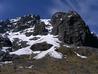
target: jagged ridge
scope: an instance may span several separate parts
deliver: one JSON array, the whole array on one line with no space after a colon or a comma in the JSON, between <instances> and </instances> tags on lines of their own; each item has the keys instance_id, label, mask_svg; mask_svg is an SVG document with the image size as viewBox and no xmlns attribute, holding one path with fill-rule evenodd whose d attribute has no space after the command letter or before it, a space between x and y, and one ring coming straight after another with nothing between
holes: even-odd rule
<instances>
[{"instance_id":1,"label":"jagged ridge","mask_svg":"<svg viewBox=\"0 0 98 74\"><path fill-rule=\"evenodd\" d=\"M33 15L29 15L15 19L14 19L3 21L0 22L0 33L4 36L10 41L11 39L12 45L10 46L0 46L0 53L3 49L4 47L8 47L14 50L12 51L14 52L9 52L8 50L7 54L12 56L13 55L29 55L33 53L34 54L38 54L32 58L36 59L40 59L47 55L50 55L52 57L61 59L63 55L55 50L61 47L59 46L64 44L66 44L70 45L65 47L78 46L83 46L98 47L98 40L97 36L91 33L88 26L86 25L78 13L72 11L67 13L63 12L58 12L53 15L51 19L46 20L44 19L40 19L40 16L36 15L38 16ZM40 44L40 46L41 50L30 49L31 47L35 47L32 45L37 45ZM44 45L49 45L50 43L51 47L49 49L45 49L45 51L42 50L43 46ZM76 55L80 57L84 57L82 56L75 52ZM3 56L5 57L1 58L1 62L4 59L5 59L6 56ZM0 45L2 45L2 40L0 40ZM5 55L6 54L6 51L3 51L5 53L1 55ZM45 41L47 44L43 44ZM3 39L4 44L6 43ZM10 59L8 58L8 56L6 60ZM8 48L4 49L7 50L7 49ZM39 52L42 51L44 52ZM9 57L12 58L14 57Z\"/></svg>"}]
</instances>

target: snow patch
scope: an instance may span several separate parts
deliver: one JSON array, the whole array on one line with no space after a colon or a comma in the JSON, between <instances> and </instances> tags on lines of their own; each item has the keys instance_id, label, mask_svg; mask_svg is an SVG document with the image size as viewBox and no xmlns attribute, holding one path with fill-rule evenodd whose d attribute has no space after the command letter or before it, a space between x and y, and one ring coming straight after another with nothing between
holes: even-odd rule
<instances>
[{"instance_id":1,"label":"snow patch","mask_svg":"<svg viewBox=\"0 0 98 74\"><path fill-rule=\"evenodd\" d=\"M46 24L46 27L45 27L49 32L50 34L52 31L53 27L50 22L50 19L42 19L40 20Z\"/></svg>"},{"instance_id":2,"label":"snow patch","mask_svg":"<svg viewBox=\"0 0 98 74\"><path fill-rule=\"evenodd\" d=\"M34 36L26 37L26 36L22 34L17 34L19 35L14 35L11 37L10 38L10 39L17 38L27 41L28 41L28 43L30 46L23 48L13 52L10 52L10 54L23 55L29 55L33 53L34 54L38 54L33 58L36 59L40 59L46 56L47 54L51 56L51 57L58 58L58 59L62 58L62 55L59 53L55 51L55 49L60 47L60 42L57 37L58 36L50 35L51 34L41 36L41 35ZM29 48L34 44L39 43L43 43L41 42L47 42L49 44L54 45L49 49L48 49L45 51L33 51ZM29 40L30 38L34 38L32 37L41 37L37 40Z\"/></svg>"},{"instance_id":3,"label":"snow patch","mask_svg":"<svg viewBox=\"0 0 98 74\"><path fill-rule=\"evenodd\" d=\"M27 67L25 67L29 69L33 68L34 65L32 65Z\"/></svg>"},{"instance_id":4,"label":"snow patch","mask_svg":"<svg viewBox=\"0 0 98 74\"><path fill-rule=\"evenodd\" d=\"M7 50L8 49L12 47L2 47L2 51L6 52Z\"/></svg>"},{"instance_id":5,"label":"snow patch","mask_svg":"<svg viewBox=\"0 0 98 74\"><path fill-rule=\"evenodd\" d=\"M10 52L10 54L23 55L28 55L32 54L32 50L28 49L31 47L25 47L27 48L23 48L13 52Z\"/></svg>"},{"instance_id":6,"label":"snow patch","mask_svg":"<svg viewBox=\"0 0 98 74\"><path fill-rule=\"evenodd\" d=\"M62 59L62 54L58 52L55 51L55 46L52 46L51 48L45 51L43 51L33 58L36 59L40 59L46 56L47 55L49 55L54 58L61 59Z\"/></svg>"},{"instance_id":7,"label":"snow patch","mask_svg":"<svg viewBox=\"0 0 98 74\"><path fill-rule=\"evenodd\" d=\"M68 48L70 48L72 46L66 45L62 45Z\"/></svg>"},{"instance_id":8,"label":"snow patch","mask_svg":"<svg viewBox=\"0 0 98 74\"><path fill-rule=\"evenodd\" d=\"M4 62L0 62L0 65L5 64L9 64L13 62L11 61L6 61Z\"/></svg>"},{"instance_id":9,"label":"snow patch","mask_svg":"<svg viewBox=\"0 0 98 74\"><path fill-rule=\"evenodd\" d=\"M13 42L14 38L17 38L22 41L27 41L27 44L30 45L24 48L19 49L13 52L10 52L10 54L23 55L31 55L33 53L34 54L38 54L34 57L32 58L36 59L40 59L46 56L46 55L50 55L52 57L60 59L62 58L62 54L55 51L55 49L60 47L61 40L60 42L58 38L57 37L59 36L50 35L52 34L44 35L40 35L34 36L32 35L28 37L25 35L25 32L31 32L32 31L33 32L34 27L30 28L23 30L22 34L21 32L9 32L9 36L8 34L9 39ZM43 43L41 42L46 42L48 44L54 45L49 49L48 49L45 51L32 51L30 48L31 46L37 43ZM51 33L52 29L52 25L49 23L50 19L41 19L41 21L45 22L46 26L47 25L46 27ZM30 40L35 37L39 37L38 38L37 40Z\"/></svg>"},{"instance_id":10,"label":"snow patch","mask_svg":"<svg viewBox=\"0 0 98 74\"><path fill-rule=\"evenodd\" d=\"M53 51L49 52L49 54L50 56L58 59L62 59L63 56L62 53L56 51Z\"/></svg>"},{"instance_id":11,"label":"snow patch","mask_svg":"<svg viewBox=\"0 0 98 74\"><path fill-rule=\"evenodd\" d=\"M73 16L74 15L70 15L68 16L69 18Z\"/></svg>"},{"instance_id":12,"label":"snow patch","mask_svg":"<svg viewBox=\"0 0 98 74\"><path fill-rule=\"evenodd\" d=\"M75 52L76 55L81 58L86 59L87 57L88 56L83 56Z\"/></svg>"},{"instance_id":13,"label":"snow patch","mask_svg":"<svg viewBox=\"0 0 98 74\"><path fill-rule=\"evenodd\" d=\"M15 19L11 19L10 21L11 23L19 21L21 18L22 17L18 17Z\"/></svg>"},{"instance_id":14,"label":"snow patch","mask_svg":"<svg viewBox=\"0 0 98 74\"><path fill-rule=\"evenodd\" d=\"M50 19L41 19L42 23L43 21L47 26L49 23Z\"/></svg>"},{"instance_id":15,"label":"snow patch","mask_svg":"<svg viewBox=\"0 0 98 74\"><path fill-rule=\"evenodd\" d=\"M39 43L45 42L54 46L59 47L60 47L60 42L57 37L58 36L54 36L49 34L45 36L42 36L40 39L36 40L34 44Z\"/></svg>"}]
</instances>

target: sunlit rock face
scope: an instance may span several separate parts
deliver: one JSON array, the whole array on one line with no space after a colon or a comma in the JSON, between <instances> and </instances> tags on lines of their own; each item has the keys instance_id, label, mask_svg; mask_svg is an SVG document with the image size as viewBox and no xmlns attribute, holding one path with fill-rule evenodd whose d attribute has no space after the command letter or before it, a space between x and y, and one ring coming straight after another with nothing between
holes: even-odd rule
<instances>
[{"instance_id":1,"label":"sunlit rock face","mask_svg":"<svg viewBox=\"0 0 98 74\"><path fill-rule=\"evenodd\" d=\"M51 19L51 23L53 26L53 32L51 32L55 35L59 35L59 39L65 43L79 46L85 46L98 47L98 41L97 37L92 34L91 33L88 26L87 26L81 17L78 13L74 11L71 11L67 13L63 12L58 12L53 15Z\"/></svg>"}]
</instances>

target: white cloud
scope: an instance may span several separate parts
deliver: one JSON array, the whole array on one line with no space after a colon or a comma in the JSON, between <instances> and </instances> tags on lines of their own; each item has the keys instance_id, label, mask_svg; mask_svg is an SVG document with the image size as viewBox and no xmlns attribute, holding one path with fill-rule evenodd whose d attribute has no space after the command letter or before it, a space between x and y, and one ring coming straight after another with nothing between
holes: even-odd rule
<instances>
[{"instance_id":1,"label":"white cloud","mask_svg":"<svg viewBox=\"0 0 98 74\"><path fill-rule=\"evenodd\" d=\"M51 0L53 1L53 5L48 9L49 14L51 15L55 13L55 12L62 11L67 11L69 8L66 4L61 1L63 0Z\"/></svg>"}]
</instances>

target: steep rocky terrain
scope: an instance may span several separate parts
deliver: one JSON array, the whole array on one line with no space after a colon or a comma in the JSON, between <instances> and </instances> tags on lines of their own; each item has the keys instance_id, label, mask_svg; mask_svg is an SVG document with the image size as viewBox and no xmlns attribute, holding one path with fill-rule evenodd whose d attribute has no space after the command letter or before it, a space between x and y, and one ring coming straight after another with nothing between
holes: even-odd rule
<instances>
[{"instance_id":1,"label":"steep rocky terrain","mask_svg":"<svg viewBox=\"0 0 98 74\"><path fill-rule=\"evenodd\" d=\"M71 11L66 13L64 12L58 12L53 15L51 19L41 19L39 15L31 15L31 14L21 17L19 17L15 19L9 19L4 21L0 21L0 74L45 74L98 74L97 68L98 66L98 42L98 38L93 32L92 34L89 28L78 13L74 11Z\"/></svg>"},{"instance_id":2,"label":"steep rocky terrain","mask_svg":"<svg viewBox=\"0 0 98 74\"><path fill-rule=\"evenodd\" d=\"M71 11L69 13L59 12L55 13L52 17L51 22L54 28L53 29L53 34L55 35L59 35L59 39L63 41L64 43L77 45L78 46L84 46L97 47L98 49L98 38L92 34L91 33L88 26L87 26L81 17L77 12Z\"/></svg>"}]
</instances>

